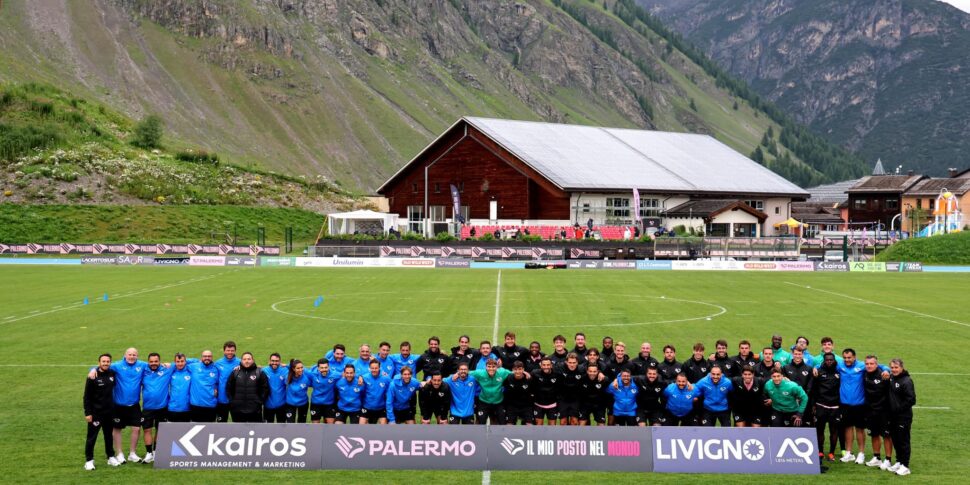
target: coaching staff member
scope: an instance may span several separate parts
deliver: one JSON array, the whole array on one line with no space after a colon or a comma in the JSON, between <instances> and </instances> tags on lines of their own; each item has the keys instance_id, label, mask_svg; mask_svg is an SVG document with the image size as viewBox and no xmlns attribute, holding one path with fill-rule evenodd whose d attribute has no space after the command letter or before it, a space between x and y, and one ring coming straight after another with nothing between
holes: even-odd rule
<instances>
[{"instance_id":1,"label":"coaching staff member","mask_svg":"<svg viewBox=\"0 0 970 485\"><path fill-rule=\"evenodd\" d=\"M232 420L237 423L262 422L262 407L269 395L269 385L267 377L255 363L253 356L249 351L242 354L240 367L232 370L227 381L226 389Z\"/></svg>"},{"instance_id":2,"label":"coaching staff member","mask_svg":"<svg viewBox=\"0 0 970 485\"><path fill-rule=\"evenodd\" d=\"M911 474L909 466L911 451L911 429L913 418L912 409L916 402L916 395L913 382L905 368L901 359L895 358L890 361L890 368L891 376L890 380L889 399L891 418L890 431L898 462L888 469L901 476Z\"/></svg>"},{"instance_id":3,"label":"coaching staff member","mask_svg":"<svg viewBox=\"0 0 970 485\"><path fill-rule=\"evenodd\" d=\"M83 399L85 419L87 423L87 436L85 448L85 454L86 462L84 466L85 470L95 470L94 449L99 432L103 434L105 449L109 466L119 466L115 460L111 424L113 404L113 391L115 383L115 373L111 368L111 355L106 353L99 356L99 361L95 377L86 379L85 389Z\"/></svg>"}]
</instances>

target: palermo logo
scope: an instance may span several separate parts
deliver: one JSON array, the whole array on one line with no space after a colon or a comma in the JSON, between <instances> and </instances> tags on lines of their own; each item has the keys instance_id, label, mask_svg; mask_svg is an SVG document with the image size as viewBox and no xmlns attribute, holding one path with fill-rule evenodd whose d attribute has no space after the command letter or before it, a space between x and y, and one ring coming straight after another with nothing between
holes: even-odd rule
<instances>
[{"instance_id":1,"label":"palermo logo","mask_svg":"<svg viewBox=\"0 0 970 485\"><path fill-rule=\"evenodd\" d=\"M513 456L520 452L524 449L524 440L520 439L511 439L507 437L502 439L500 444L502 447L508 454Z\"/></svg>"},{"instance_id":2,"label":"palermo logo","mask_svg":"<svg viewBox=\"0 0 970 485\"><path fill-rule=\"evenodd\" d=\"M346 458L351 459L361 452L365 450L365 441L361 438L348 438L342 435L338 437L335 443L338 448Z\"/></svg>"}]
</instances>

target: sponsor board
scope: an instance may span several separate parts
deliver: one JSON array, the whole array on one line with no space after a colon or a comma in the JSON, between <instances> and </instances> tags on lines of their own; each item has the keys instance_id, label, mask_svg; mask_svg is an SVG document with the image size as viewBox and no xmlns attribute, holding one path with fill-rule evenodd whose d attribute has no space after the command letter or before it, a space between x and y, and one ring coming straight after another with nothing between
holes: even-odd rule
<instances>
[{"instance_id":1,"label":"sponsor board","mask_svg":"<svg viewBox=\"0 0 970 485\"><path fill-rule=\"evenodd\" d=\"M491 426L488 433L488 468L492 470L600 470L638 472L652 471L651 432L650 428L600 427L595 428L532 426Z\"/></svg>"},{"instance_id":2,"label":"sponsor board","mask_svg":"<svg viewBox=\"0 0 970 485\"><path fill-rule=\"evenodd\" d=\"M805 271L809 272L814 271L815 263L810 261L780 261L775 263L777 271Z\"/></svg>"},{"instance_id":3,"label":"sponsor board","mask_svg":"<svg viewBox=\"0 0 970 485\"><path fill-rule=\"evenodd\" d=\"M923 268L922 263L916 262L886 262L886 272L922 272Z\"/></svg>"},{"instance_id":4,"label":"sponsor board","mask_svg":"<svg viewBox=\"0 0 970 485\"><path fill-rule=\"evenodd\" d=\"M472 261L469 268L476 269L524 269L526 263L522 262L492 262Z\"/></svg>"},{"instance_id":5,"label":"sponsor board","mask_svg":"<svg viewBox=\"0 0 970 485\"><path fill-rule=\"evenodd\" d=\"M814 271L825 272L845 272L849 271L849 262L844 262L818 261L814 263L815 265Z\"/></svg>"},{"instance_id":6,"label":"sponsor board","mask_svg":"<svg viewBox=\"0 0 970 485\"><path fill-rule=\"evenodd\" d=\"M81 264L108 265L113 265L117 264L117 258L114 256L84 256L80 258Z\"/></svg>"},{"instance_id":7,"label":"sponsor board","mask_svg":"<svg viewBox=\"0 0 970 485\"><path fill-rule=\"evenodd\" d=\"M567 260L567 267L570 269L601 269L603 261L597 260Z\"/></svg>"},{"instance_id":8,"label":"sponsor board","mask_svg":"<svg viewBox=\"0 0 970 485\"><path fill-rule=\"evenodd\" d=\"M636 270L671 270L672 268L671 261L667 260L644 260L636 262Z\"/></svg>"},{"instance_id":9,"label":"sponsor board","mask_svg":"<svg viewBox=\"0 0 970 485\"><path fill-rule=\"evenodd\" d=\"M0 258L0 265L81 265L81 259L46 258Z\"/></svg>"},{"instance_id":10,"label":"sponsor board","mask_svg":"<svg viewBox=\"0 0 970 485\"><path fill-rule=\"evenodd\" d=\"M692 473L764 473L787 474L818 474L820 470L817 453L816 435L814 428L724 428L702 427L652 427L654 472Z\"/></svg>"},{"instance_id":11,"label":"sponsor board","mask_svg":"<svg viewBox=\"0 0 970 485\"><path fill-rule=\"evenodd\" d=\"M435 259L431 258L374 258L352 257L335 257L298 257L294 258L294 265L298 267L396 267L421 268L435 268Z\"/></svg>"},{"instance_id":12,"label":"sponsor board","mask_svg":"<svg viewBox=\"0 0 970 485\"><path fill-rule=\"evenodd\" d=\"M151 256L131 255L118 255L117 258L117 265L153 265L155 257Z\"/></svg>"},{"instance_id":13,"label":"sponsor board","mask_svg":"<svg viewBox=\"0 0 970 485\"><path fill-rule=\"evenodd\" d=\"M632 270L636 270L636 261L613 261L607 260L602 262L601 269L613 269Z\"/></svg>"},{"instance_id":14,"label":"sponsor board","mask_svg":"<svg viewBox=\"0 0 970 485\"><path fill-rule=\"evenodd\" d=\"M295 266L295 257L268 257L264 256L259 258L259 265L269 267L290 267Z\"/></svg>"},{"instance_id":15,"label":"sponsor board","mask_svg":"<svg viewBox=\"0 0 970 485\"><path fill-rule=\"evenodd\" d=\"M69 243L47 244L29 243L12 245L0 244L0 254L130 254L177 255L203 255L207 254L218 255L280 255L279 247L220 245L170 244L146 244L130 243L112 244L90 243Z\"/></svg>"},{"instance_id":16,"label":"sponsor board","mask_svg":"<svg viewBox=\"0 0 970 485\"><path fill-rule=\"evenodd\" d=\"M155 257L153 264L156 265L189 265L190 261L190 257Z\"/></svg>"},{"instance_id":17,"label":"sponsor board","mask_svg":"<svg viewBox=\"0 0 970 485\"><path fill-rule=\"evenodd\" d=\"M569 259L602 259L602 251L598 249L570 248L569 253Z\"/></svg>"},{"instance_id":18,"label":"sponsor board","mask_svg":"<svg viewBox=\"0 0 970 485\"><path fill-rule=\"evenodd\" d=\"M471 261L466 259L446 258L435 258L435 268L470 268L471 265Z\"/></svg>"},{"instance_id":19,"label":"sponsor board","mask_svg":"<svg viewBox=\"0 0 970 485\"><path fill-rule=\"evenodd\" d=\"M323 426L311 426L303 424L228 424L172 423L160 423L154 468L168 469L323 469Z\"/></svg>"},{"instance_id":20,"label":"sponsor board","mask_svg":"<svg viewBox=\"0 0 970 485\"><path fill-rule=\"evenodd\" d=\"M224 266L226 261L225 256L191 256L189 262L189 266Z\"/></svg>"},{"instance_id":21,"label":"sponsor board","mask_svg":"<svg viewBox=\"0 0 970 485\"><path fill-rule=\"evenodd\" d=\"M849 265L849 272L886 272L886 263L882 262L850 262Z\"/></svg>"},{"instance_id":22,"label":"sponsor board","mask_svg":"<svg viewBox=\"0 0 970 485\"><path fill-rule=\"evenodd\" d=\"M411 426L320 426L325 429L323 443L324 465L330 469L407 469L484 470L487 463L486 430L485 426L443 426L435 428L434 432L420 431Z\"/></svg>"},{"instance_id":23,"label":"sponsor board","mask_svg":"<svg viewBox=\"0 0 970 485\"><path fill-rule=\"evenodd\" d=\"M744 266L751 263L745 263L734 261L721 261L699 260L675 260L671 262L671 270L698 270L702 271L733 270L749 269Z\"/></svg>"},{"instance_id":24,"label":"sponsor board","mask_svg":"<svg viewBox=\"0 0 970 485\"><path fill-rule=\"evenodd\" d=\"M455 246L422 245L418 244L410 246L380 246L380 257L425 257L448 258L452 257L469 258L514 259L562 259L565 254L564 248L518 247L513 246L501 247Z\"/></svg>"},{"instance_id":25,"label":"sponsor board","mask_svg":"<svg viewBox=\"0 0 970 485\"><path fill-rule=\"evenodd\" d=\"M226 259L226 266L255 266L257 263L257 258L249 256L228 256Z\"/></svg>"}]
</instances>

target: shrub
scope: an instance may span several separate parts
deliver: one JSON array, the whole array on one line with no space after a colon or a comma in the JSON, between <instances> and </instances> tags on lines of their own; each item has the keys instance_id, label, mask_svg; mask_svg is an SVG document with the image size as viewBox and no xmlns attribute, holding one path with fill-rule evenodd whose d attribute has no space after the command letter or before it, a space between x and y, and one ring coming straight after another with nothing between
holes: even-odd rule
<instances>
[{"instance_id":1,"label":"shrub","mask_svg":"<svg viewBox=\"0 0 970 485\"><path fill-rule=\"evenodd\" d=\"M412 232L405 232L401 237L402 240L407 240L418 241L425 240L425 238L420 233Z\"/></svg>"},{"instance_id":2,"label":"shrub","mask_svg":"<svg viewBox=\"0 0 970 485\"><path fill-rule=\"evenodd\" d=\"M163 127L161 118L155 115L149 115L140 121L134 128L133 137L131 141L132 145L145 149L159 148L163 133Z\"/></svg>"},{"instance_id":3,"label":"shrub","mask_svg":"<svg viewBox=\"0 0 970 485\"><path fill-rule=\"evenodd\" d=\"M477 239L477 240L482 241L494 241L495 239L492 233L487 232Z\"/></svg>"},{"instance_id":4,"label":"shrub","mask_svg":"<svg viewBox=\"0 0 970 485\"><path fill-rule=\"evenodd\" d=\"M186 150L177 152L175 156L176 159L181 161L195 163L201 163L215 165L219 165L219 157L217 153L210 152L203 150Z\"/></svg>"},{"instance_id":5,"label":"shrub","mask_svg":"<svg viewBox=\"0 0 970 485\"><path fill-rule=\"evenodd\" d=\"M435 239L440 242L448 242L456 240L456 238L451 234L447 232L443 231L436 234Z\"/></svg>"}]
</instances>

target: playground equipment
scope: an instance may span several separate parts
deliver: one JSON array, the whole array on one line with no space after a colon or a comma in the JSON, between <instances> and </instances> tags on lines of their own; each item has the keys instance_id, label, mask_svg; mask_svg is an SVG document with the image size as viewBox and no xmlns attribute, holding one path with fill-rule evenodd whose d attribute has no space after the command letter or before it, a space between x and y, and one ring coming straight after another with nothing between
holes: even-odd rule
<instances>
[{"instance_id":1,"label":"playground equipment","mask_svg":"<svg viewBox=\"0 0 970 485\"><path fill-rule=\"evenodd\" d=\"M959 205L959 199L951 192L944 188L937 198L935 208L933 212L934 222L930 224L919 233L919 237L926 237L935 235L961 231L963 226L963 215Z\"/></svg>"}]
</instances>

